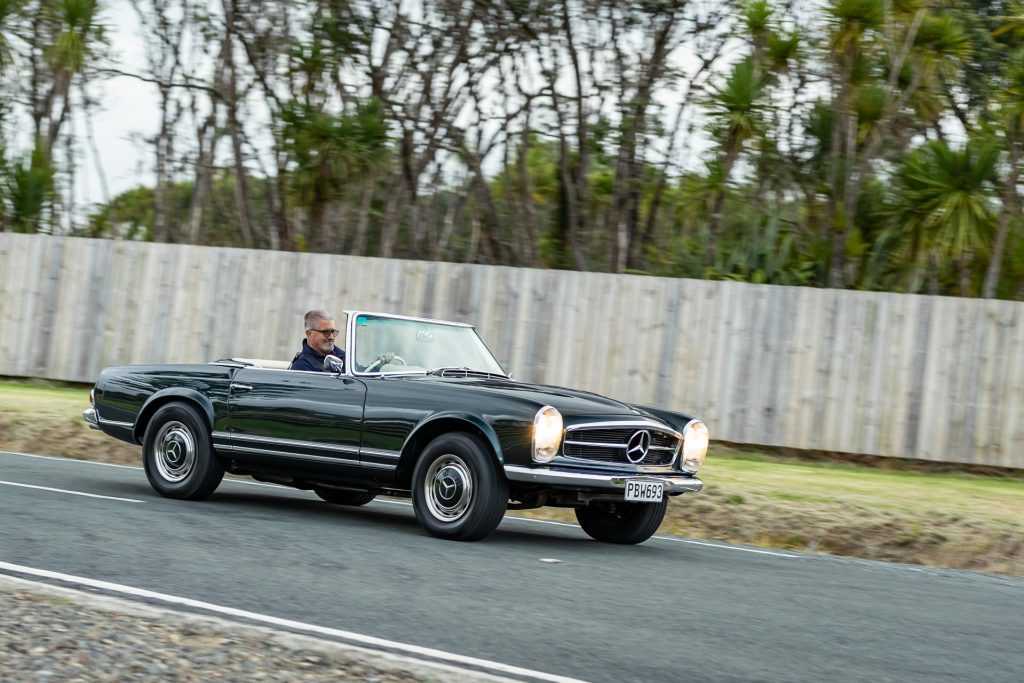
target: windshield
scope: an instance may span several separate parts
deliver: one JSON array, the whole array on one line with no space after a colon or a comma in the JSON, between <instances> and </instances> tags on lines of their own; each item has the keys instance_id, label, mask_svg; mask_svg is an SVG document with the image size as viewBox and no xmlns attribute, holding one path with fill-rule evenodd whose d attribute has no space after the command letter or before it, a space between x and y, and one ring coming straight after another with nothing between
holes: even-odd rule
<instances>
[{"instance_id":1,"label":"windshield","mask_svg":"<svg viewBox=\"0 0 1024 683\"><path fill-rule=\"evenodd\" d=\"M356 315L354 332L355 372L395 373L417 371L421 372L442 368L462 368L496 374L505 374L473 328L428 321L393 318L364 314ZM382 354L386 362L378 362Z\"/></svg>"}]
</instances>

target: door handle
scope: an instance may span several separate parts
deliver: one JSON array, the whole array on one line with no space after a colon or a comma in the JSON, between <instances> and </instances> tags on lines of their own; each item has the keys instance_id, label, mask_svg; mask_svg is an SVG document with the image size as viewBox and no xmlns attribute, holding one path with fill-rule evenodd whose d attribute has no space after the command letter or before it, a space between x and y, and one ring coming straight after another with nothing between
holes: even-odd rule
<instances>
[{"instance_id":1,"label":"door handle","mask_svg":"<svg viewBox=\"0 0 1024 683\"><path fill-rule=\"evenodd\" d=\"M252 386L243 384L235 383L231 383L230 388L231 390L239 392L243 392L252 390Z\"/></svg>"}]
</instances>

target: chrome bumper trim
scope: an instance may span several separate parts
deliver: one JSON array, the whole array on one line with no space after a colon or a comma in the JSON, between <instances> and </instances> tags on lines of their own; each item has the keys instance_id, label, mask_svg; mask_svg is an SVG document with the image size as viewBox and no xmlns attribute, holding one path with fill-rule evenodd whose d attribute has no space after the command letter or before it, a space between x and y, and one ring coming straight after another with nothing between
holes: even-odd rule
<instances>
[{"instance_id":1,"label":"chrome bumper trim","mask_svg":"<svg viewBox=\"0 0 1024 683\"><path fill-rule=\"evenodd\" d=\"M95 408L89 408L83 410L82 415L83 419L87 422L92 429L100 429L97 414Z\"/></svg>"},{"instance_id":2,"label":"chrome bumper trim","mask_svg":"<svg viewBox=\"0 0 1024 683\"><path fill-rule=\"evenodd\" d=\"M665 494L691 492L699 492L703 485L701 480L695 477L640 473L636 474L598 474L573 471L557 470L551 468L505 465L504 470L508 479L512 481L558 486L569 486L604 489L624 489L626 481L631 479L664 483Z\"/></svg>"}]
</instances>

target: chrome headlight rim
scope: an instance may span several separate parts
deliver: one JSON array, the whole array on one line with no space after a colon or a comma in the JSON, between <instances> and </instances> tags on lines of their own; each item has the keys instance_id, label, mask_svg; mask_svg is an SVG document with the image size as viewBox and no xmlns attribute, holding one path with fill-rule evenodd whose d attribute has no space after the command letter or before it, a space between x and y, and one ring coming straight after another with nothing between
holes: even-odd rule
<instances>
[{"instance_id":1,"label":"chrome headlight rim","mask_svg":"<svg viewBox=\"0 0 1024 683\"><path fill-rule=\"evenodd\" d=\"M545 405L536 412L533 421L532 450L531 454L534 462L545 463L551 462L558 454L564 434L564 420L560 412L553 406Z\"/></svg>"},{"instance_id":2,"label":"chrome headlight rim","mask_svg":"<svg viewBox=\"0 0 1024 683\"><path fill-rule=\"evenodd\" d=\"M710 440L709 431L703 421L696 419L692 419L687 423L682 432L683 438L679 463L680 469L684 472L690 474L696 474L700 469L706 458ZM695 440L688 445L688 440L692 434Z\"/></svg>"}]
</instances>

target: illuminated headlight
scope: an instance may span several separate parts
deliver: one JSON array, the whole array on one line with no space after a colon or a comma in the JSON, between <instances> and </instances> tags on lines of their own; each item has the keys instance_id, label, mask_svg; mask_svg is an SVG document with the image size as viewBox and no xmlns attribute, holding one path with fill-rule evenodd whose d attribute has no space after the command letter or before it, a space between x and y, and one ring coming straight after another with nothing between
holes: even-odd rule
<instances>
[{"instance_id":1,"label":"illuminated headlight","mask_svg":"<svg viewBox=\"0 0 1024 683\"><path fill-rule=\"evenodd\" d=\"M536 413L534 421L533 450L533 460L540 462L550 462L557 454L562 437L563 423L562 417L558 410L550 406L546 406Z\"/></svg>"},{"instance_id":2,"label":"illuminated headlight","mask_svg":"<svg viewBox=\"0 0 1024 683\"><path fill-rule=\"evenodd\" d=\"M681 467L683 471L690 473L697 473L705 459L709 444L709 433L705 425L698 420L693 420L686 425L683 431L683 442Z\"/></svg>"}]
</instances>

